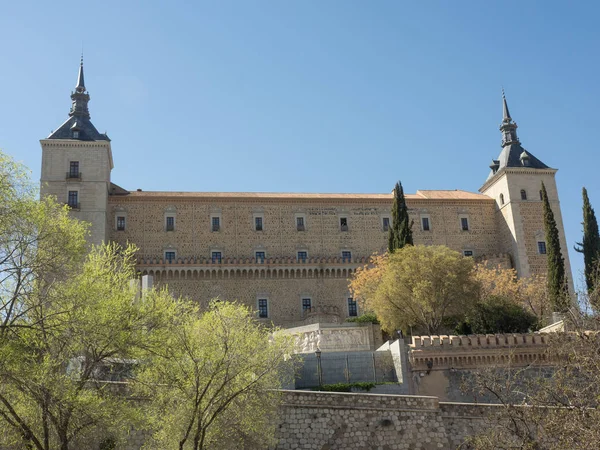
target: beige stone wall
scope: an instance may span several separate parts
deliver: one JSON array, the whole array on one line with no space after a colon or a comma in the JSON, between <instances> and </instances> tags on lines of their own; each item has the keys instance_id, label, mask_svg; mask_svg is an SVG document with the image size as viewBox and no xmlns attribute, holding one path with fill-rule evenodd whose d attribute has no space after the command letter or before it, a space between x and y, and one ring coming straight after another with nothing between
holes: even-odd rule
<instances>
[{"instance_id":1,"label":"beige stone wall","mask_svg":"<svg viewBox=\"0 0 600 450\"><path fill-rule=\"evenodd\" d=\"M545 274L547 269L547 256L538 252L538 241L545 241L543 206L539 195L542 181L546 188L551 206L555 216L563 255L571 291L573 293L573 278L571 272L568 250L562 219L557 187L555 179L556 169L546 169L511 168L506 169L495 178L484 185L481 192L491 197L496 201L500 251L512 254L518 276L525 277L535 274ZM524 201L521 197L521 190L525 191L527 197ZM504 205L500 200L501 193L504 197Z\"/></svg>"},{"instance_id":2,"label":"beige stone wall","mask_svg":"<svg viewBox=\"0 0 600 450\"><path fill-rule=\"evenodd\" d=\"M77 190L80 209L72 211L73 217L91 223L89 242L95 244L99 244L107 239L107 210L110 182L110 174L112 167L112 156L109 142L90 142L74 140L42 140L41 196L52 195L60 202L67 203L69 190ZM67 180L66 174L69 170L71 161L78 161L81 178L77 180Z\"/></svg>"},{"instance_id":3,"label":"beige stone wall","mask_svg":"<svg viewBox=\"0 0 600 450\"><path fill-rule=\"evenodd\" d=\"M208 193L195 197L191 194L155 196L151 194L136 193L131 196L111 196L109 202L110 239L123 244L131 242L139 246L140 270L155 276L157 285L167 285L174 295L189 297L206 305L211 298L237 300L257 309L257 298L267 298L269 302L269 320L277 325L290 326L302 324L303 317L301 299L310 296L313 307L331 307L337 310L342 321L348 316L348 277L374 253L386 250L388 233L383 231L382 218L390 215L392 196L375 196L371 198L337 198L303 199L301 194L286 200L269 198L267 194L260 198L237 197L233 194L212 199ZM410 214L414 221L414 239L417 244L446 245L458 251L471 250L476 257L497 258L496 226L494 201L482 196L476 200L442 200L408 199ZM175 214L175 231L165 231L166 214ZM177 262L167 265L163 259L166 250L177 252ZM116 218L119 214L126 216L126 231L116 231ZM211 215L220 215L221 227L218 232L211 231ZM222 252L222 264L212 264L209 258L214 249ZM254 231L254 217L257 213L263 216L263 231ZM305 216L305 231L296 231L296 217L299 213ZM309 259L306 263L298 263L295 258L299 250L307 251ZM267 259L263 265L253 260L256 251L265 251ZM469 218L469 231L461 231L460 219L463 215ZM421 220L426 215L430 221L430 231L422 231ZM340 261L342 251L352 251L352 261ZM348 231L340 231L340 217L347 217Z\"/></svg>"},{"instance_id":4,"label":"beige stone wall","mask_svg":"<svg viewBox=\"0 0 600 450\"><path fill-rule=\"evenodd\" d=\"M296 257L297 250L307 250L309 257L340 256L342 251L351 251L353 257L367 256L387 248L387 232L383 232L382 217L390 215L392 200L365 201L361 199L350 201L323 200L319 202L302 201L301 197L285 202L265 198L252 201L238 199L233 195L223 198L160 197L137 195L135 196L111 196L109 205L110 239L119 242L135 242L140 248L140 255L146 258L162 259L166 248L174 248L180 258L208 258L212 249L222 250L223 257L238 258L253 258L255 250L265 251L267 258ZM413 227L415 244L446 245L457 250L473 250L476 256L498 252L494 206L492 201L484 197L478 201L452 200L408 200L411 218L416 222ZM165 232L165 214L176 213L176 231ZM125 213L127 218L127 231L115 231L115 217ZM220 214L222 228L217 232L211 232L211 214ZM295 218L297 214L305 214L306 231L296 231ZM262 214L264 218L264 231L254 231L254 214ZM463 214L469 217L470 231L461 231L459 218ZM431 231L421 231L421 218L424 214L430 218ZM348 218L348 231L340 231L339 217Z\"/></svg>"}]
</instances>

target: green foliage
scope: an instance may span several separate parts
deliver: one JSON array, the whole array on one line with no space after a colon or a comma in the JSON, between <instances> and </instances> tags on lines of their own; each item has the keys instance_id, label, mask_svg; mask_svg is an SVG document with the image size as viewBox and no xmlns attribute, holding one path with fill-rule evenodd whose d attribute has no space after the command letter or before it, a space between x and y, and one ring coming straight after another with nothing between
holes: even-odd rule
<instances>
[{"instance_id":1,"label":"green foliage","mask_svg":"<svg viewBox=\"0 0 600 450\"><path fill-rule=\"evenodd\" d=\"M404 247L387 256L376 260L376 265L358 272L351 285L358 298L365 302L366 309L374 311L380 321L383 330L391 334L400 329L433 334L441 333L447 316L464 313L477 300L478 284L473 275L473 258L465 258L459 253L444 246L424 246L418 245Z\"/></svg>"},{"instance_id":2,"label":"green foliage","mask_svg":"<svg viewBox=\"0 0 600 450\"><path fill-rule=\"evenodd\" d=\"M581 243L577 243L576 251L583 253L584 259L586 284L588 292L593 291L597 277L597 266L600 255L600 236L597 221L594 210L591 206L585 186L582 190L583 204L583 238Z\"/></svg>"},{"instance_id":3,"label":"green foliage","mask_svg":"<svg viewBox=\"0 0 600 450\"><path fill-rule=\"evenodd\" d=\"M288 374L294 373L290 369L293 337L282 334L273 334L271 330L256 324L252 310L238 304L220 301L211 303L209 310L201 314L195 305L185 304L175 316L169 333L165 337L160 350L149 354L144 358L144 367L139 376L139 394L153 398L148 409L154 416L153 427L156 431L153 436L152 447L161 449L244 448L268 444L273 438L279 394L276 390Z\"/></svg>"},{"instance_id":4,"label":"green foliage","mask_svg":"<svg viewBox=\"0 0 600 450\"><path fill-rule=\"evenodd\" d=\"M408 211L402 186L400 182L397 182L394 189L394 201L392 209L392 222L389 230L388 247L388 251L391 253L397 249L402 248L406 245L413 245L412 228L413 223L409 219Z\"/></svg>"},{"instance_id":5,"label":"green foliage","mask_svg":"<svg viewBox=\"0 0 600 450\"><path fill-rule=\"evenodd\" d=\"M537 317L527 311L521 306L510 300L499 297L493 297L484 302L478 302L466 316L466 320L460 322L455 331L460 335L473 334L506 333L524 333L530 331L536 331L539 327Z\"/></svg>"},{"instance_id":6,"label":"green foliage","mask_svg":"<svg viewBox=\"0 0 600 450\"><path fill-rule=\"evenodd\" d=\"M547 253L547 269L548 293L550 301L555 311L564 312L568 309L570 305L567 280L566 279L564 261L561 251L558 229L556 223L553 212L550 205L546 189L543 181L541 186L543 206Z\"/></svg>"},{"instance_id":7,"label":"green foliage","mask_svg":"<svg viewBox=\"0 0 600 450\"><path fill-rule=\"evenodd\" d=\"M376 386L376 384L372 382L357 382L353 383L344 383L326 384L319 387L312 388L313 391L343 392L352 392L352 390L360 390L368 392Z\"/></svg>"},{"instance_id":8,"label":"green foliage","mask_svg":"<svg viewBox=\"0 0 600 450\"><path fill-rule=\"evenodd\" d=\"M346 322L361 323L367 323L378 324L380 323L375 313L366 313L356 317L351 317L346 319Z\"/></svg>"}]
</instances>

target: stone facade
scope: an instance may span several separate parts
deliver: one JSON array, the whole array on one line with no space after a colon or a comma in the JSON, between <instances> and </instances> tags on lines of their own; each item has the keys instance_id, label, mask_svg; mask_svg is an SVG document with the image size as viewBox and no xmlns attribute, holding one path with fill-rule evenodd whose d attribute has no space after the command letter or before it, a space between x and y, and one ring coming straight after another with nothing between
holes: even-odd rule
<instances>
[{"instance_id":1,"label":"stone facade","mask_svg":"<svg viewBox=\"0 0 600 450\"><path fill-rule=\"evenodd\" d=\"M53 195L60 201L73 203L73 216L91 223L90 242L96 244L109 240L123 244L133 243L139 247L139 272L154 275L157 286L167 286L173 294L188 297L205 305L214 297L242 302L258 310L260 302L263 307L261 320L283 326L297 326L314 322L313 311L326 311L330 321L336 323L357 312L349 301L348 279L373 253L385 250L387 243L386 223L391 219L392 194L316 194L161 192L129 191L112 183L110 174L113 167L111 143L107 135L99 133L90 121L87 92L81 64L69 118L47 138L42 140L42 195ZM520 276L546 272L546 258L539 248L545 241L539 195L541 182L545 182L558 225L568 279L572 281L555 179L555 172L521 147L516 134L516 128L504 99L502 154L491 164L492 172L478 194L461 191L420 191L406 196L409 214L414 221L414 240L416 244L443 245L490 263L514 266ZM77 166L77 176L68 173L75 162Z\"/></svg>"}]
</instances>

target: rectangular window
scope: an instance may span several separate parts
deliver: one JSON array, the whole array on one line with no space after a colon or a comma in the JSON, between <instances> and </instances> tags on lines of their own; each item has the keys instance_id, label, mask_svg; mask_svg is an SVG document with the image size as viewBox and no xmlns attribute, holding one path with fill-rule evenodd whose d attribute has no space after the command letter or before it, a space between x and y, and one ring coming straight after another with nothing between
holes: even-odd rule
<instances>
[{"instance_id":1,"label":"rectangular window","mask_svg":"<svg viewBox=\"0 0 600 450\"><path fill-rule=\"evenodd\" d=\"M78 178L79 176L79 162L77 161L71 161L70 164L69 173L69 177L72 178Z\"/></svg>"},{"instance_id":2,"label":"rectangular window","mask_svg":"<svg viewBox=\"0 0 600 450\"><path fill-rule=\"evenodd\" d=\"M259 251L255 252L256 261L260 263L264 263L265 257L265 252L263 251Z\"/></svg>"},{"instance_id":3,"label":"rectangular window","mask_svg":"<svg viewBox=\"0 0 600 450\"><path fill-rule=\"evenodd\" d=\"M167 216L166 219L166 231L174 231L175 229L175 217L173 216Z\"/></svg>"},{"instance_id":4,"label":"rectangular window","mask_svg":"<svg viewBox=\"0 0 600 450\"><path fill-rule=\"evenodd\" d=\"M469 250L464 250L463 253L464 256L467 257L472 257L473 255L473 251Z\"/></svg>"},{"instance_id":5,"label":"rectangular window","mask_svg":"<svg viewBox=\"0 0 600 450\"><path fill-rule=\"evenodd\" d=\"M262 231L263 229L263 218L261 217L255 217L255 230L258 231Z\"/></svg>"},{"instance_id":6,"label":"rectangular window","mask_svg":"<svg viewBox=\"0 0 600 450\"><path fill-rule=\"evenodd\" d=\"M166 251L165 254L165 259L168 263L172 263L175 259L176 255L174 251Z\"/></svg>"},{"instance_id":7,"label":"rectangular window","mask_svg":"<svg viewBox=\"0 0 600 450\"><path fill-rule=\"evenodd\" d=\"M125 217L123 216L117 216L117 230L120 231L124 231L125 229Z\"/></svg>"},{"instance_id":8,"label":"rectangular window","mask_svg":"<svg viewBox=\"0 0 600 450\"><path fill-rule=\"evenodd\" d=\"M72 208L78 208L78 191L69 191L68 194L68 205Z\"/></svg>"},{"instance_id":9,"label":"rectangular window","mask_svg":"<svg viewBox=\"0 0 600 450\"><path fill-rule=\"evenodd\" d=\"M220 229L220 217L212 217L211 221L212 225L212 231L214 232L218 232Z\"/></svg>"},{"instance_id":10,"label":"rectangular window","mask_svg":"<svg viewBox=\"0 0 600 450\"><path fill-rule=\"evenodd\" d=\"M390 219L386 217L385 217L382 219L383 231L387 232L389 229Z\"/></svg>"},{"instance_id":11,"label":"rectangular window","mask_svg":"<svg viewBox=\"0 0 600 450\"><path fill-rule=\"evenodd\" d=\"M221 264L222 260L222 256L221 252L214 251L216 252L212 252L211 259L212 259L212 263L217 264Z\"/></svg>"},{"instance_id":12,"label":"rectangular window","mask_svg":"<svg viewBox=\"0 0 600 450\"><path fill-rule=\"evenodd\" d=\"M305 251L298 251L297 254L297 258L298 262L306 262L307 258L307 252Z\"/></svg>"},{"instance_id":13,"label":"rectangular window","mask_svg":"<svg viewBox=\"0 0 600 450\"><path fill-rule=\"evenodd\" d=\"M539 254L546 254L547 252L546 247L546 243L543 241L538 241L538 250Z\"/></svg>"},{"instance_id":14,"label":"rectangular window","mask_svg":"<svg viewBox=\"0 0 600 450\"><path fill-rule=\"evenodd\" d=\"M344 261L350 262L352 257L351 251L342 251L342 257Z\"/></svg>"},{"instance_id":15,"label":"rectangular window","mask_svg":"<svg viewBox=\"0 0 600 450\"><path fill-rule=\"evenodd\" d=\"M348 231L348 220L346 217L342 217L341 219L340 217L340 230L343 231Z\"/></svg>"},{"instance_id":16,"label":"rectangular window","mask_svg":"<svg viewBox=\"0 0 600 450\"><path fill-rule=\"evenodd\" d=\"M469 226L468 219L467 217L463 217L460 219L461 223L461 227L462 231L467 231L469 230Z\"/></svg>"},{"instance_id":17,"label":"rectangular window","mask_svg":"<svg viewBox=\"0 0 600 450\"><path fill-rule=\"evenodd\" d=\"M305 312L310 312L311 310L311 299L309 298L303 298L302 301L302 311Z\"/></svg>"},{"instance_id":18,"label":"rectangular window","mask_svg":"<svg viewBox=\"0 0 600 450\"><path fill-rule=\"evenodd\" d=\"M422 230L425 231L430 231L430 225L429 218L427 217L422 217Z\"/></svg>"},{"instance_id":19,"label":"rectangular window","mask_svg":"<svg viewBox=\"0 0 600 450\"><path fill-rule=\"evenodd\" d=\"M304 231L305 229L304 217L296 217L296 221L297 231Z\"/></svg>"},{"instance_id":20,"label":"rectangular window","mask_svg":"<svg viewBox=\"0 0 600 450\"><path fill-rule=\"evenodd\" d=\"M268 300L266 299L259 299L258 302L258 308L259 318L268 318Z\"/></svg>"},{"instance_id":21,"label":"rectangular window","mask_svg":"<svg viewBox=\"0 0 600 450\"><path fill-rule=\"evenodd\" d=\"M348 302L348 313L350 317L354 317L358 316L357 305L356 301L352 298L348 298L347 300Z\"/></svg>"}]
</instances>

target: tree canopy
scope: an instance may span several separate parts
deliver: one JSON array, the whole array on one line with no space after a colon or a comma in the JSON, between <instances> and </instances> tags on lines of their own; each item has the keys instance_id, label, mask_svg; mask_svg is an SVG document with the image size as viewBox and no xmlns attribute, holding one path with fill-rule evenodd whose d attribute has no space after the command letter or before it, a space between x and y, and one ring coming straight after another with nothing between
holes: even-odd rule
<instances>
[{"instance_id":1,"label":"tree canopy","mask_svg":"<svg viewBox=\"0 0 600 450\"><path fill-rule=\"evenodd\" d=\"M397 250L392 254L376 257L373 261L373 265L359 270L351 283L351 287L356 297L364 303L366 309L374 311L381 322L382 328L390 334L399 329L407 331L413 327L427 334L437 334L442 330L446 319L453 315L464 313L477 299L478 285L473 276L473 258L465 258L459 253L444 246L408 246Z\"/></svg>"},{"instance_id":2,"label":"tree canopy","mask_svg":"<svg viewBox=\"0 0 600 450\"><path fill-rule=\"evenodd\" d=\"M397 249L402 248L406 245L413 245L412 228L412 223L409 218L404 192L401 183L397 182L394 189L394 201L392 209L392 222L389 229L388 250L391 253Z\"/></svg>"}]
</instances>

